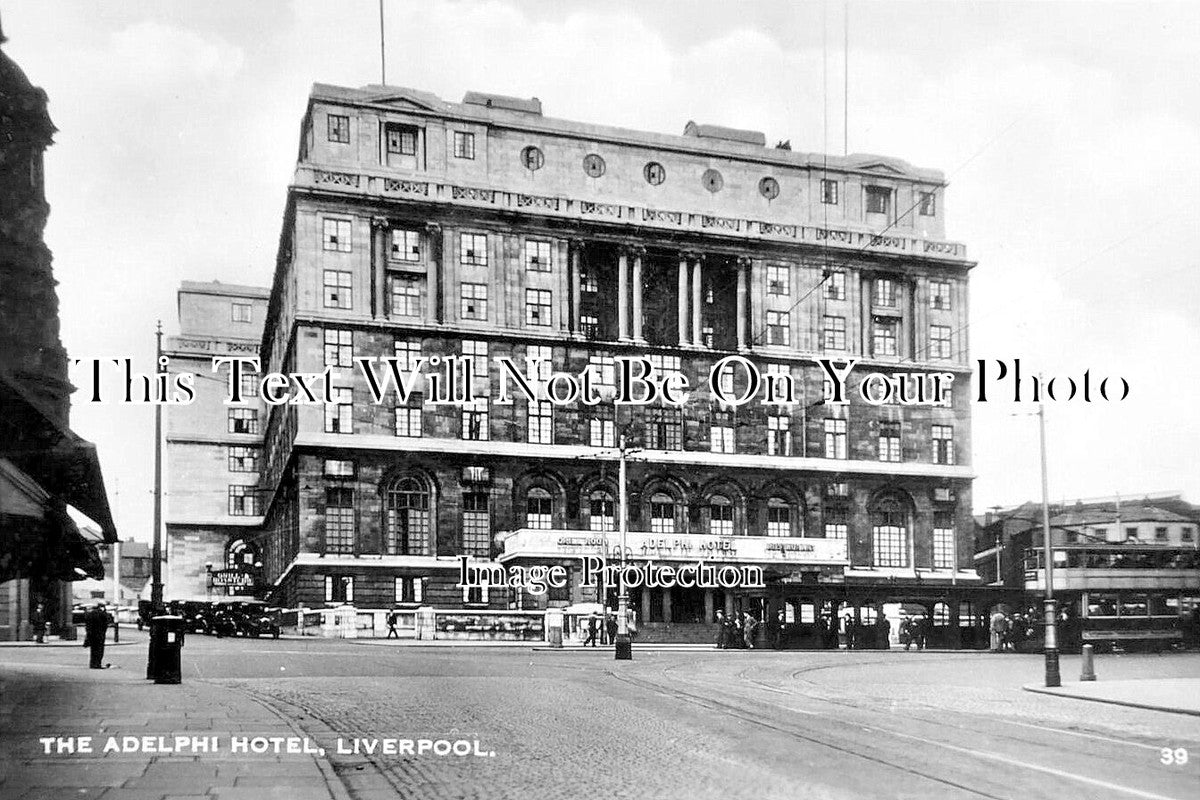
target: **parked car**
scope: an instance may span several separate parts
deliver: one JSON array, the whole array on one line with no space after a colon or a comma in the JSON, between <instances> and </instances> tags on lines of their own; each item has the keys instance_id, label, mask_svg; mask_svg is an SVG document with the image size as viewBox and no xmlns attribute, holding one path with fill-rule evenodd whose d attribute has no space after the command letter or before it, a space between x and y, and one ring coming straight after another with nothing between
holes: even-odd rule
<instances>
[{"instance_id":1,"label":"parked car","mask_svg":"<svg viewBox=\"0 0 1200 800\"><path fill-rule=\"evenodd\" d=\"M245 613L240 620L240 628L243 635L256 637L269 636L278 639L280 635L280 627L278 623L271 615L263 613Z\"/></svg>"}]
</instances>

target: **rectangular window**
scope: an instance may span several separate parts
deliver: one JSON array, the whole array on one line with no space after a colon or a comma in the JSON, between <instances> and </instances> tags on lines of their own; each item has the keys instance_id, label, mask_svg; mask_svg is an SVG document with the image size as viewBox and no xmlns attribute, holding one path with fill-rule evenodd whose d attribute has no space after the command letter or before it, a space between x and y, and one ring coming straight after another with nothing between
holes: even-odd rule
<instances>
[{"instance_id":1,"label":"rectangular window","mask_svg":"<svg viewBox=\"0 0 1200 800\"><path fill-rule=\"evenodd\" d=\"M951 465L955 463L954 457L953 426L941 425L932 425L932 434L933 460L935 464Z\"/></svg>"},{"instance_id":2,"label":"rectangular window","mask_svg":"<svg viewBox=\"0 0 1200 800\"><path fill-rule=\"evenodd\" d=\"M1155 527L1155 540L1158 541L1163 542L1168 540L1168 528L1164 527Z\"/></svg>"},{"instance_id":3,"label":"rectangular window","mask_svg":"<svg viewBox=\"0 0 1200 800\"><path fill-rule=\"evenodd\" d=\"M610 355L590 355L588 369L592 377L592 385L603 394L603 389L615 390L615 364L614 357Z\"/></svg>"},{"instance_id":4,"label":"rectangular window","mask_svg":"<svg viewBox=\"0 0 1200 800\"><path fill-rule=\"evenodd\" d=\"M553 372L553 352L551 346L528 345L526 349L525 359L526 375L531 381L545 382L549 380Z\"/></svg>"},{"instance_id":5,"label":"rectangular window","mask_svg":"<svg viewBox=\"0 0 1200 800\"><path fill-rule=\"evenodd\" d=\"M323 249L327 251L344 252L352 252L352 223L348 220L341 219L323 218Z\"/></svg>"},{"instance_id":6,"label":"rectangular window","mask_svg":"<svg viewBox=\"0 0 1200 800\"><path fill-rule=\"evenodd\" d=\"M936 325L930 325L930 342L931 358L936 359L947 359L951 358L951 328L948 326Z\"/></svg>"},{"instance_id":7,"label":"rectangular window","mask_svg":"<svg viewBox=\"0 0 1200 800\"><path fill-rule=\"evenodd\" d=\"M826 299L833 300L842 301L846 299L846 276L844 272L838 271L832 271L827 274L825 295Z\"/></svg>"},{"instance_id":8,"label":"rectangular window","mask_svg":"<svg viewBox=\"0 0 1200 800\"><path fill-rule=\"evenodd\" d=\"M527 431L528 442L536 444L553 444L553 430L552 403L548 401L529 401L528 406Z\"/></svg>"},{"instance_id":9,"label":"rectangular window","mask_svg":"<svg viewBox=\"0 0 1200 800\"><path fill-rule=\"evenodd\" d=\"M325 329L324 334L324 366L329 367L353 367L353 336L351 331L345 330Z\"/></svg>"},{"instance_id":10,"label":"rectangular window","mask_svg":"<svg viewBox=\"0 0 1200 800\"><path fill-rule=\"evenodd\" d=\"M891 421L881 421L879 425L878 448L878 457L880 461L889 462L901 462L901 430L899 422Z\"/></svg>"},{"instance_id":11,"label":"rectangular window","mask_svg":"<svg viewBox=\"0 0 1200 800\"><path fill-rule=\"evenodd\" d=\"M936 310L950 310L951 306L950 287L950 283L945 281L931 281L929 285L930 289L930 308Z\"/></svg>"},{"instance_id":12,"label":"rectangular window","mask_svg":"<svg viewBox=\"0 0 1200 800\"><path fill-rule=\"evenodd\" d=\"M230 485L228 489L228 515L233 516L257 516L261 514L259 502L259 496L254 486L238 485Z\"/></svg>"},{"instance_id":13,"label":"rectangular window","mask_svg":"<svg viewBox=\"0 0 1200 800\"><path fill-rule=\"evenodd\" d=\"M454 131L454 155L456 158L473 160L475 157L475 138L472 132Z\"/></svg>"},{"instance_id":14,"label":"rectangular window","mask_svg":"<svg viewBox=\"0 0 1200 800\"><path fill-rule=\"evenodd\" d=\"M354 490L348 487L327 487L326 492L325 535L325 552L331 554L349 554L354 552L355 538Z\"/></svg>"},{"instance_id":15,"label":"rectangular window","mask_svg":"<svg viewBox=\"0 0 1200 800\"><path fill-rule=\"evenodd\" d=\"M463 233L460 238L460 263L466 265L487 266L488 262L487 241L487 236L483 234Z\"/></svg>"},{"instance_id":16,"label":"rectangular window","mask_svg":"<svg viewBox=\"0 0 1200 800\"><path fill-rule=\"evenodd\" d=\"M327 116L327 138L329 142L338 143L350 143L350 122L348 116L329 114Z\"/></svg>"},{"instance_id":17,"label":"rectangular window","mask_svg":"<svg viewBox=\"0 0 1200 800\"><path fill-rule=\"evenodd\" d=\"M936 512L934 516L933 539L933 568L938 569L951 569L955 567L954 560L954 541L955 533L952 512Z\"/></svg>"},{"instance_id":18,"label":"rectangular window","mask_svg":"<svg viewBox=\"0 0 1200 800\"><path fill-rule=\"evenodd\" d=\"M596 531L613 531L615 527L615 505L611 496L605 493L594 492L589 501L589 530Z\"/></svg>"},{"instance_id":19,"label":"rectangular window","mask_svg":"<svg viewBox=\"0 0 1200 800\"><path fill-rule=\"evenodd\" d=\"M394 602L401 604L418 604L424 601L424 579L417 577L395 577L394 582Z\"/></svg>"},{"instance_id":20,"label":"rectangular window","mask_svg":"<svg viewBox=\"0 0 1200 800\"><path fill-rule=\"evenodd\" d=\"M889 214L890 208L891 190L885 187L865 186L866 198L866 209L867 213L881 214Z\"/></svg>"},{"instance_id":21,"label":"rectangular window","mask_svg":"<svg viewBox=\"0 0 1200 800\"><path fill-rule=\"evenodd\" d=\"M354 580L352 576L324 576L325 602L350 603L354 601Z\"/></svg>"},{"instance_id":22,"label":"rectangular window","mask_svg":"<svg viewBox=\"0 0 1200 800\"><path fill-rule=\"evenodd\" d=\"M485 441L489 439L488 402L486 398L480 398L462 406L461 418L462 422L462 439L466 440Z\"/></svg>"},{"instance_id":23,"label":"rectangular window","mask_svg":"<svg viewBox=\"0 0 1200 800\"><path fill-rule=\"evenodd\" d=\"M461 317L466 319L486 320L488 315L487 285L476 283L463 283L460 285Z\"/></svg>"},{"instance_id":24,"label":"rectangular window","mask_svg":"<svg viewBox=\"0 0 1200 800\"><path fill-rule=\"evenodd\" d=\"M835 180L829 179L822 179L820 183L821 201L824 204L834 205L838 204L838 184Z\"/></svg>"},{"instance_id":25,"label":"rectangular window","mask_svg":"<svg viewBox=\"0 0 1200 800\"><path fill-rule=\"evenodd\" d=\"M486 558L490 555L491 527L490 522L489 497L485 492L465 492L462 496L463 508L462 517L463 543L463 554Z\"/></svg>"},{"instance_id":26,"label":"rectangular window","mask_svg":"<svg viewBox=\"0 0 1200 800\"><path fill-rule=\"evenodd\" d=\"M230 472L240 472L253 473L258 471L259 465L259 449L255 447L243 446L229 446L228 451L228 467Z\"/></svg>"},{"instance_id":27,"label":"rectangular window","mask_svg":"<svg viewBox=\"0 0 1200 800\"><path fill-rule=\"evenodd\" d=\"M792 441L790 429L790 417L783 415L771 415L767 417L768 427L768 434L767 445L768 455L777 455L788 456L792 455Z\"/></svg>"},{"instance_id":28,"label":"rectangular window","mask_svg":"<svg viewBox=\"0 0 1200 800\"><path fill-rule=\"evenodd\" d=\"M647 357L651 364L655 369L655 374L661 378L665 379L682 374L680 357L655 354L651 354Z\"/></svg>"},{"instance_id":29,"label":"rectangular window","mask_svg":"<svg viewBox=\"0 0 1200 800\"><path fill-rule=\"evenodd\" d=\"M422 436L422 409L419 404L411 407L407 406L396 406L394 410L395 435L399 437L418 438Z\"/></svg>"},{"instance_id":30,"label":"rectangular window","mask_svg":"<svg viewBox=\"0 0 1200 800\"><path fill-rule=\"evenodd\" d=\"M527 496L526 507L526 527L533 529L551 529L553 524L552 513L553 501L549 494L543 490L534 490Z\"/></svg>"},{"instance_id":31,"label":"rectangular window","mask_svg":"<svg viewBox=\"0 0 1200 800\"><path fill-rule=\"evenodd\" d=\"M675 534L675 503L668 501L652 501L650 505L651 511L651 532L662 534Z\"/></svg>"},{"instance_id":32,"label":"rectangular window","mask_svg":"<svg viewBox=\"0 0 1200 800\"><path fill-rule=\"evenodd\" d=\"M228 432L240 434L255 434L259 433L258 413L256 409L249 409L235 408L228 411Z\"/></svg>"},{"instance_id":33,"label":"rectangular window","mask_svg":"<svg viewBox=\"0 0 1200 800\"><path fill-rule=\"evenodd\" d=\"M325 459L323 467L323 474L327 477L346 477L353 478L355 475L355 466L353 461L349 460Z\"/></svg>"},{"instance_id":34,"label":"rectangular window","mask_svg":"<svg viewBox=\"0 0 1200 800\"><path fill-rule=\"evenodd\" d=\"M536 326L551 326L551 314L552 294L550 290L526 289L525 320L527 325Z\"/></svg>"},{"instance_id":35,"label":"rectangular window","mask_svg":"<svg viewBox=\"0 0 1200 800\"><path fill-rule=\"evenodd\" d=\"M390 155L415 156L417 149L417 129L412 127L389 124L386 127L386 152Z\"/></svg>"},{"instance_id":36,"label":"rectangular window","mask_svg":"<svg viewBox=\"0 0 1200 800\"><path fill-rule=\"evenodd\" d=\"M826 350L844 350L846 346L846 317L825 315L823 319L823 345Z\"/></svg>"},{"instance_id":37,"label":"rectangular window","mask_svg":"<svg viewBox=\"0 0 1200 800\"><path fill-rule=\"evenodd\" d=\"M234 302L231 307L232 311L232 321L240 323L252 323L252 304L246 303L240 303Z\"/></svg>"},{"instance_id":38,"label":"rectangular window","mask_svg":"<svg viewBox=\"0 0 1200 800\"><path fill-rule=\"evenodd\" d=\"M934 216L936 213L936 196L934 192L921 191L918 196L919 208L919 214L925 216Z\"/></svg>"},{"instance_id":39,"label":"rectangular window","mask_svg":"<svg viewBox=\"0 0 1200 800\"><path fill-rule=\"evenodd\" d=\"M490 591L490 586L486 584L482 586L464 586L462 593L462 600L464 604L473 605L486 605L489 601Z\"/></svg>"},{"instance_id":40,"label":"rectangular window","mask_svg":"<svg viewBox=\"0 0 1200 800\"><path fill-rule=\"evenodd\" d=\"M734 536L733 506L727 502L709 504L709 534L716 536Z\"/></svg>"},{"instance_id":41,"label":"rectangular window","mask_svg":"<svg viewBox=\"0 0 1200 800\"><path fill-rule=\"evenodd\" d=\"M896 525L877 525L874 529L874 565L878 567L904 567L908 565L907 541L906 531L904 527Z\"/></svg>"},{"instance_id":42,"label":"rectangular window","mask_svg":"<svg viewBox=\"0 0 1200 800\"><path fill-rule=\"evenodd\" d=\"M767 270L767 290L768 294L773 295L786 296L790 294L790 279L789 268L784 265L768 265Z\"/></svg>"},{"instance_id":43,"label":"rectangular window","mask_svg":"<svg viewBox=\"0 0 1200 800\"><path fill-rule=\"evenodd\" d=\"M584 263L580 268L580 291L586 293L595 293L599 291L598 278L595 270L591 269Z\"/></svg>"},{"instance_id":44,"label":"rectangular window","mask_svg":"<svg viewBox=\"0 0 1200 800\"><path fill-rule=\"evenodd\" d=\"M648 408L646 412L644 445L649 449L660 450L682 450L682 423L680 410L675 408Z\"/></svg>"},{"instance_id":45,"label":"rectangular window","mask_svg":"<svg viewBox=\"0 0 1200 800\"><path fill-rule=\"evenodd\" d=\"M417 262L421 261L420 238L419 232L411 230L392 229L391 236L390 259L408 262Z\"/></svg>"},{"instance_id":46,"label":"rectangular window","mask_svg":"<svg viewBox=\"0 0 1200 800\"><path fill-rule=\"evenodd\" d=\"M735 391L735 371L736 367L732 364L727 364L719 371L718 378L718 385L720 390L727 396L732 396Z\"/></svg>"},{"instance_id":47,"label":"rectangular window","mask_svg":"<svg viewBox=\"0 0 1200 800\"><path fill-rule=\"evenodd\" d=\"M539 240L526 240L525 245L525 254L524 258L526 270L546 272L551 271L551 242Z\"/></svg>"},{"instance_id":48,"label":"rectangular window","mask_svg":"<svg viewBox=\"0 0 1200 800\"><path fill-rule=\"evenodd\" d=\"M245 398L250 398L257 397L259 393L259 383L258 376L252 373L242 373L240 383L240 389L241 395Z\"/></svg>"},{"instance_id":49,"label":"rectangular window","mask_svg":"<svg viewBox=\"0 0 1200 800\"><path fill-rule=\"evenodd\" d=\"M1126 527L1125 532L1127 541L1135 541L1139 539L1139 532L1137 527Z\"/></svg>"},{"instance_id":50,"label":"rectangular window","mask_svg":"<svg viewBox=\"0 0 1200 800\"><path fill-rule=\"evenodd\" d=\"M352 309L352 273L347 271L323 270L324 307L329 308Z\"/></svg>"},{"instance_id":51,"label":"rectangular window","mask_svg":"<svg viewBox=\"0 0 1200 800\"><path fill-rule=\"evenodd\" d=\"M714 453L733 453L735 449L735 441L733 413L729 411L713 411L710 425L710 450Z\"/></svg>"},{"instance_id":52,"label":"rectangular window","mask_svg":"<svg viewBox=\"0 0 1200 800\"><path fill-rule=\"evenodd\" d=\"M462 343L462 356L472 358L472 371L476 377L482 377L487 375L488 367L488 345L486 341L472 340L464 340Z\"/></svg>"},{"instance_id":53,"label":"rectangular window","mask_svg":"<svg viewBox=\"0 0 1200 800\"><path fill-rule=\"evenodd\" d=\"M786 537L791 535L791 508L777 500L768 501L767 516L767 535L773 537Z\"/></svg>"},{"instance_id":54,"label":"rectangular window","mask_svg":"<svg viewBox=\"0 0 1200 800\"><path fill-rule=\"evenodd\" d=\"M824 518L824 532L825 538L846 540L848 532L848 510L841 506L830 506L825 509Z\"/></svg>"},{"instance_id":55,"label":"rectangular window","mask_svg":"<svg viewBox=\"0 0 1200 800\"><path fill-rule=\"evenodd\" d=\"M589 419L589 445L595 447L615 447L615 431L613 419L595 418Z\"/></svg>"},{"instance_id":56,"label":"rectangular window","mask_svg":"<svg viewBox=\"0 0 1200 800\"><path fill-rule=\"evenodd\" d=\"M594 315L584 314L580 316L580 332L586 339L593 340L598 339L600 334L599 319Z\"/></svg>"},{"instance_id":57,"label":"rectangular window","mask_svg":"<svg viewBox=\"0 0 1200 800\"><path fill-rule=\"evenodd\" d=\"M873 328L873 356L897 356L897 324L895 320L875 318Z\"/></svg>"},{"instance_id":58,"label":"rectangular window","mask_svg":"<svg viewBox=\"0 0 1200 800\"><path fill-rule=\"evenodd\" d=\"M394 352L397 362L397 366L400 371L406 373L418 368L419 359L421 356L421 345L419 341L413 340L397 340L394 344Z\"/></svg>"},{"instance_id":59,"label":"rectangular window","mask_svg":"<svg viewBox=\"0 0 1200 800\"><path fill-rule=\"evenodd\" d=\"M1189 526L1185 526L1181 528L1181 542L1192 542L1194 539L1193 529Z\"/></svg>"},{"instance_id":60,"label":"rectangular window","mask_svg":"<svg viewBox=\"0 0 1200 800\"><path fill-rule=\"evenodd\" d=\"M896 307L896 301L895 282L890 279L878 279L874 282L873 301L874 305L880 307Z\"/></svg>"},{"instance_id":61,"label":"rectangular window","mask_svg":"<svg viewBox=\"0 0 1200 800\"><path fill-rule=\"evenodd\" d=\"M824 419L825 447L825 458L847 459L847 421L842 419Z\"/></svg>"},{"instance_id":62,"label":"rectangular window","mask_svg":"<svg viewBox=\"0 0 1200 800\"><path fill-rule=\"evenodd\" d=\"M706 325L702 327L701 343L705 347L710 348L714 348L714 328L710 325Z\"/></svg>"},{"instance_id":63,"label":"rectangular window","mask_svg":"<svg viewBox=\"0 0 1200 800\"><path fill-rule=\"evenodd\" d=\"M412 317L418 317L422 315L421 298L421 282L419 278L407 275L394 275L389 277L390 287L391 312L393 316Z\"/></svg>"},{"instance_id":64,"label":"rectangular window","mask_svg":"<svg viewBox=\"0 0 1200 800\"><path fill-rule=\"evenodd\" d=\"M325 404L324 425L324 432L329 433L348 434L352 433L353 407L352 403L353 393L350 387L340 387L331 389L332 403Z\"/></svg>"},{"instance_id":65,"label":"rectangular window","mask_svg":"<svg viewBox=\"0 0 1200 800\"><path fill-rule=\"evenodd\" d=\"M790 313L784 312L767 311L767 345L790 346Z\"/></svg>"}]
</instances>

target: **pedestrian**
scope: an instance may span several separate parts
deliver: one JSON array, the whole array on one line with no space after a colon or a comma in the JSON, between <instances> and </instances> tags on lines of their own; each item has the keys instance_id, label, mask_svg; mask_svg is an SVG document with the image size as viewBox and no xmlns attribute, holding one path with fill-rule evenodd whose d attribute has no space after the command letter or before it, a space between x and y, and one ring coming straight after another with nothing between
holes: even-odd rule
<instances>
[{"instance_id":1,"label":"pedestrian","mask_svg":"<svg viewBox=\"0 0 1200 800\"><path fill-rule=\"evenodd\" d=\"M103 660L108 621L108 614L103 604L91 608L85 615L85 636L84 645L90 649L89 668L94 669L102 669L107 667L103 663Z\"/></svg>"},{"instance_id":2,"label":"pedestrian","mask_svg":"<svg viewBox=\"0 0 1200 800\"><path fill-rule=\"evenodd\" d=\"M731 649L740 649L743 645L743 639L740 621L735 612L731 613L726 620L727 630L727 647Z\"/></svg>"},{"instance_id":3,"label":"pedestrian","mask_svg":"<svg viewBox=\"0 0 1200 800\"><path fill-rule=\"evenodd\" d=\"M890 649L890 634L891 630L889 622L881 606L877 610L876 624L876 649Z\"/></svg>"},{"instance_id":4,"label":"pedestrian","mask_svg":"<svg viewBox=\"0 0 1200 800\"><path fill-rule=\"evenodd\" d=\"M716 615L716 649L727 649L728 645L728 629L726 617L722 610L717 610Z\"/></svg>"},{"instance_id":5,"label":"pedestrian","mask_svg":"<svg viewBox=\"0 0 1200 800\"><path fill-rule=\"evenodd\" d=\"M990 648L991 652L1001 652L1003 648L1004 639L1008 629L1008 621L1006 616L1001 610L997 609L992 615L990 619Z\"/></svg>"},{"instance_id":6,"label":"pedestrian","mask_svg":"<svg viewBox=\"0 0 1200 800\"><path fill-rule=\"evenodd\" d=\"M923 650L926 646L927 628L927 621L923 615L918 614L913 621L914 635L915 642L919 651Z\"/></svg>"},{"instance_id":7,"label":"pedestrian","mask_svg":"<svg viewBox=\"0 0 1200 800\"><path fill-rule=\"evenodd\" d=\"M105 611L108 623L112 628L114 636L114 643L119 643L119 627L118 620L114 613Z\"/></svg>"},{"instance_id":8,"label":"pedestrian","mask_svg":"<svg viewBox=\"0 0 1200 800\"><path fill-rule=\"evenodd\" d=\"M597 637L599 633L599 618L597 612L593 612L588 616L587 627L587 637L583 643L585 647L589 645L593 647L597 647Z\"/></svg>"},{"instance_id":9,"label":"pedestrian","mask_svg":"<svg viewBox=\"0 0 1200 800\"><path fill-rule=\"evenodd\" d=\"M773 648L777 650L783 649L785 638L786 615L784 610L780 609L777 613L776 618L776 624L773 633Z\"/></svg>"},{"instance_id":10,"label":"pedestrian","mask_svg":"<svg viewBox=\"0 0 1200 800\"><path fill-rule=\"evenodd\" d=\"M609 644L615 644L619 626L615 615L611 610L607 610L605 616L605 626L607 631Z\"/></svg>"},{"instance_id":11,"label":"pedestrian","mask_svg":"<svg viewBox=\"0 0 1200 800\"><path fill-rule=\"evenodd\" d=\"M46 622L45 607L43 603L39 602L36 605L32 618L32 623L34 630L36 643L43 644L45 635Z\"/></svg>"},{"instance_id":12,"label":"pedestrian","mask_svg":"<svg viewBox=\"0 0 1200 800\"><path fill-rule=\"evenodd\" d=\"M746 649L754 649L753 641L755 632L760 622L752 616L749 612L744 612L742 625L744 641Z\"/></svg>"},{"instance_id":13,"label":"pedestrian","mask_svg":"<svg viewBox=\"0 0 1200 800\"><path fill-rule=\"evenodd\" d=\"M392 610L387 616L386 621L388 629L386 639L395 638L399 639L397 627L398 619L398 614L396 610Z\"/></svg>"},{"instance_id":14,"label":"pedestrian","mask_svg":"<svg viewBox=\"0 0 1200 800\"><path fill-rule=\"evenodd\" d=\"M845 635L846 649L850 650L854 649L854 645L855 629L853 616L848 612L844 618L844 631Z\"/></svg>"},{"instance_id":15,"label":"pedestrian","mask_svg":"<svg viewBox=\"0 0 1200 800\"><path fill-rule=\"evenodd\" d=\"M900 642L904 647L905 652L909 650L913 642L912 620L907 614L903 614L899 630Z\"/></svg>"}]
</instances>

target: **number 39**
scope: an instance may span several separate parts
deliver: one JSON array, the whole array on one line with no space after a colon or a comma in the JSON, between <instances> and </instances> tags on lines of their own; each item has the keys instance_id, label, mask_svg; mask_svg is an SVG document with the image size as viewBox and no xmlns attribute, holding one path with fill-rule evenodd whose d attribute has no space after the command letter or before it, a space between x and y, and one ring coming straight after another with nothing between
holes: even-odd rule
<instances>
[{"instance_id":1,"label":"number 39","mask_svg":"<svg viewBox=\"0 0 1200 800\"><path fill-rule=\"evenodd\" d=\"M1185 765L1188 761L1188 752L1186 748L1162 748L1160 752L1160 763L1164 765Z\"/></svg>"}]
</instances>

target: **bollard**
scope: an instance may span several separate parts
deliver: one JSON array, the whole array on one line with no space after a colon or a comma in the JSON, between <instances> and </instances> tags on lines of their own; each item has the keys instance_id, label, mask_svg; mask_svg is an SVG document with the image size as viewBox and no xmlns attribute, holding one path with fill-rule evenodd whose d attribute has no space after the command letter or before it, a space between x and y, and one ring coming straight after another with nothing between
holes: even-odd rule
<instances>
[{"instance_id":1,"label":"bollard","mask_svg":"<svg viewBox=\"0 0 1200 800\"><path fill-rule=\"evenodd\" d=\"M1090 644L1084 644L1082 648L1081 672L1080 681L1095 681L1096 677L1094 669L1093 658L1094 647Z\"/></svg>"}]
</instances>

